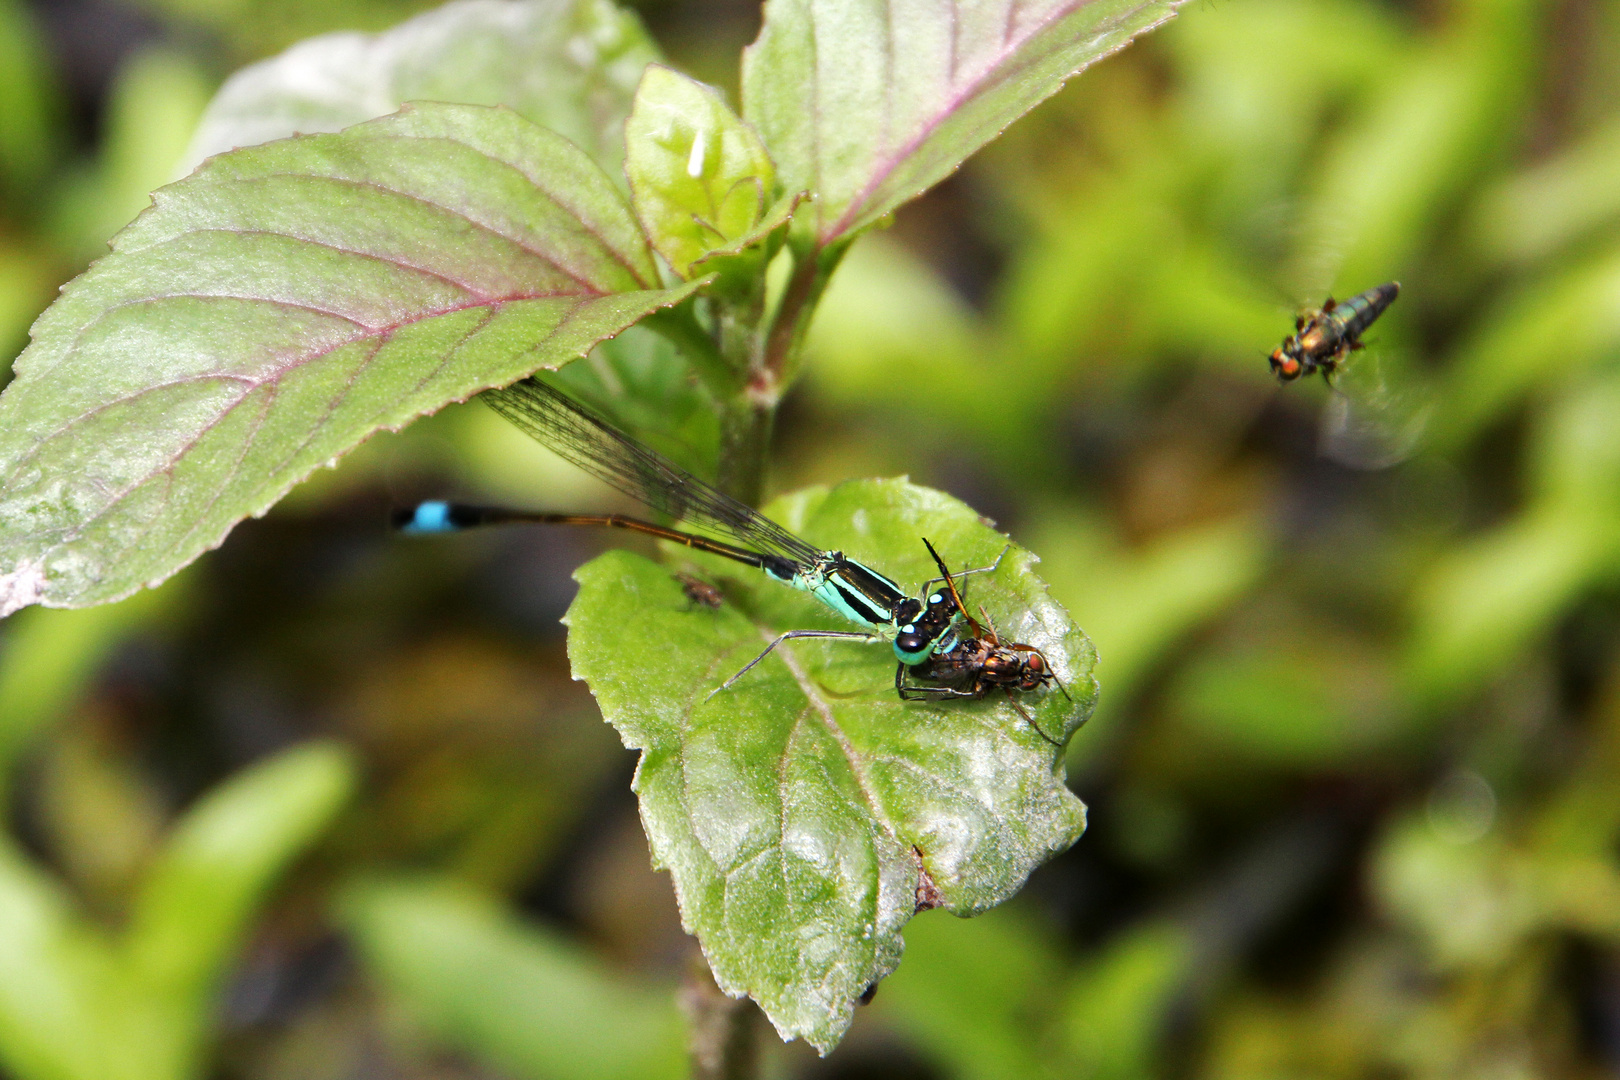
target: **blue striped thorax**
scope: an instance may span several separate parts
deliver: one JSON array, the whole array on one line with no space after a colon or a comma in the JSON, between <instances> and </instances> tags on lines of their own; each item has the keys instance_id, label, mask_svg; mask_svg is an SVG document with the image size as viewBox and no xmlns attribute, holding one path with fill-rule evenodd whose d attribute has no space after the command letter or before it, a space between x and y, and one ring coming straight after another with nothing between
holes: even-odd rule
<instances>
[{"instance_id":1,"label":"blue striped thorax","mask_svg":"<svg viewBox=\"0 0 1620 1080\"><path fill-rule=\"evenodd\" d=\"M857 562L845 558L841 552L828 552L800 572L792 583L796 587L809 592L845 618L886 635L894 630L896 609L908 598L897 583Z\"/></svg>"},{"instance_id":2,"label":"blue striped thorax","mask_svg":"<svg viewBox=\"0 0 1620 1080\"><path fill-rule=\"evenodd\" d=\"M897 657L908 666L923 663L937 651L949 651L957 642L956 627L959 615L950 594L938 589L924 601L907 596L898 584L876 571L837 552L830 552L785 581L797 589L811 593L834 611L874 633L892 639Z\"/></svg>"}]
</instances>

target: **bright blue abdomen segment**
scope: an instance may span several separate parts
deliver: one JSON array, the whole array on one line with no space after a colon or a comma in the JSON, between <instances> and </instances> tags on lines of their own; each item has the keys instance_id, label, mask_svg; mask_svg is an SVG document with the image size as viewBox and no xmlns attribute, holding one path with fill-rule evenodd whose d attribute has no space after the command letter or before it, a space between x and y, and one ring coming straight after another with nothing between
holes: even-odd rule
<instances>
[{"instance_id":1,"label":"bright blue abdomen segment","mask_svg":"<svg viewBox=\"0 0 1620 1080\"><path fill-rule=\"evenodd\" d=\"M410 518L400 528L403 533L432 533L458 531L458 527L451 519L450 504L443 501L427 501L418 505Z\"/></svg>"}]
</instances>

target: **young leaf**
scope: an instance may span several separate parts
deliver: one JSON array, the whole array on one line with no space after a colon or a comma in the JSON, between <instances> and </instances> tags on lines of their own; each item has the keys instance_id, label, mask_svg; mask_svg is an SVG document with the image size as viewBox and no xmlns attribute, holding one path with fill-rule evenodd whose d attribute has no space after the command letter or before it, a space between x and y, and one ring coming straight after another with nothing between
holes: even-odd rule
<instances>
[{"instance_id":1,"label":"young leaf","mask_svg":"<svg viewBox=\"0 0 1620 1080\"><path fill-rule=\"evenodd\" d=\"M213 154L299 134L333 132L391 112L410 100L505 106L573 141L615 177L624 151L623 128L637 80L659 53L634 14L607 0L457 0L379 34L331 33L302 42L280 55L241 70L225 82L200 123L188 159L192 166Z\"/></svg>"},{"instance_id":2,"label":"young leaf","mask_svg":"<svg viewBox=\"0 0 1620 1080\"><path fill-rule=\"evenodd\" d=\"M340 910L371 975L409 1015L441 1041L483 1062L502 1075L542 1077L553 1080L671 1080L686 1074L682 1024L669 992L625 983L569 942L537 925L524 925L486 896L449 882L364 882L347 890Z\"/></svg>"},{"instance_id":3,"label":"young leaf","mask_svg":"<svg viewBox=\"0 0 1620 1080\"><path fill-rule=\"evenodd\" d=\"M273 880L325 830L351 794L357 777L356 763L348 751L334 743L313 743L289 749L228 779L187 812L155 860L136 899L128 931L128 955L135 978L150 993L165 993L200 1002L236 949L246 920Z\"/></svg>"},{"instance_id":4,"label":"young leaf","mask_svg":"<svg viewBox=\"0 0 1620 1080\"><path fill-rule=\"evenodd\" d=\"M768 0L761 36L745 51L742 75L744 115L764 137L786 191L807 190L814 194L815 237L823 247L864 228L947 176L972 154L1077 73L1173 15L1182 0L946 0L922 5L881 1L854 5L840 0Z\"/></svg>"},{"instance_id":5,"label":"young leaf","mask_svg":"<svg viewBox=\"0 0 1620 1080\"><path fill-rule=\"evenodd\" d=\"M774 195L776 173L758 135L729 109L717 90L656 64L643 76L625 132L627 145L626 168L638 216L654 246L684 278L694 262L749 235L761 221Z\"/></svg>"},{"instance_id":6,"label":"young leaf","mask_svg":"<svg viewBox=\"0 0 1620 1080\"><path fill-rule=\"evenodd\" d=\"M16 362L17 377L0 398L0 616L28 603L75 607L117 599L169 575L221 540L241 517L262 513L298 481L381 429L394 429L453 400L569 360L694 288L660 290L654 262L624 197L574 145L504 109L427 104L336 134L291 139L217 157L195 175L156 193L154 206L115 239L113 252L72 283L33 328L34 342Z\"/></svg>"},{"instance_id":7,"label":"young leaf","mask_svg":"<svg viewBox=\"0 0 1620 1080\"><path fill-rule=\"evenodd\" d=\"M896 968L902 948L900 929L920 907L942 906L961 916L980 912L1013 896L1033 868L1074 842L1084 828L1084 807L1063 784L1062 745L1088 716L1096 698L1091 644L1031 572L1032 555L1009 550L994 572L965 577L969 607L983 604L1003 637L1041 648L1067 692L1051 687L1020 696L1028 719L999 691L979 701L901 702L894 690L895 656L885 643L789 641L727 691L709 695L781 631L800 628L853 629L813 600L736 564L677 553L722 587L726 602L717 609L692 601L669 570L627 552L609 552L575 573L582 587L567 616L570 659L627 745L643 751L635 783L655 860L672 872L686 927L698 936L721 988L755 998L785 1038L803 1036L825 1053L842 1037L861 991ZM955 570L992 564L1008 543L966 506L941 493L896 480L852 482L779 501L769 512L811 542L843 550L909 585L937 574L919 537L928 537Z\"/></svg>"},{"instance_id":8,"label":"young leaf","mask_svg":"<svg viewBox=\"0 0 1620 1080\"><path fill-rule=\"evenodd\" d=\"M79 914L65 888L30 862L7 837L0 837L0 1066L21 1080L88 1080L109 1076L107 1008L113 966L106 939Z\"/></svg>"},{"instance_id":9,"label":"young leaf","mask_svg":"<svg viewBox=\"0 0 1620 1080\"><path fill-rule=\"evenodd\" d=\"M158 1063L143 1075L179 1077L197 1075L212 995L225 966L234 958L250 920L276 878L325 831L352 793L358 770L350 752L334 743L314 743L287 750L228 779L187 812L151 867L135 901L124 945L128 1032L121 1033L127 1046L138 1046Z\"/></svg>"}]
</instances>

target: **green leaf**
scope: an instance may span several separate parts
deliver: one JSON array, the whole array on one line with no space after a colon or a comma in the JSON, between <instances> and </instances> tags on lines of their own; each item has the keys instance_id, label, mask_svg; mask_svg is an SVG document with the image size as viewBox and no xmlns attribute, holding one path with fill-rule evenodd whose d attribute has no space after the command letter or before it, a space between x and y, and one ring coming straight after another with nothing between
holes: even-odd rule
<instances>
[{"instance_id":1,"label":"green leaf","mask_svg":"<svg viewBox=\"0 0 1620 1080\"><path fill-rule=\"evenodd\" d=\"M248 913L277 875L325 829L348 798L356 781L357 765L348 752L334 743L314 743L287 750L238 774L215 789L185 815L148 872L131 915L128 946L131 962L148 988L194 994L209 985L237 945Z\"/></svg>"},{"instance_id":2,"label":"green leaf","mask_svg":"<svg viewBox=\"0 0 1620 1080\"><path fill-rule=\"evenodd\" d=\"M57 883L27 862L6 840L0 838L0 1062L23 1080L175 1080L200 1075L198 1056L213 1011L211 997L222 969L240 945L249 917L276 876L324 830L355 782L353 761L338 747L319 744L288 751L226 782L188 813L149 872L120 947L108 939L72 905Z\"/></svg>"},{"instance_id":3,"label":"green leaf","mask_svg":"<svg viewBox=\"0 0 1620 1080\"><path fill-rule=\"evenodd\" d=\"M644 751L635 782L656 863L671 870L685 923L699 938L721 988L756 999L785 1038L802 1036L826 1053L848 1029L856 997L899 964L902 927L921 903L969 916L1013 896L1033 868L1073 843L1084 828L1084 807L1064 785L1061 749L1096 703L1092 645L1031 572L1032 555L1013 548L994 573L969 576L967 602L984 605L1004 637L1041 648L1067 688L1024 695L1027 721L1005 695L942 703L898 701L893 683L896 660L888 645L804 640L786 643L733 687L710 698L710 692L757 654L776 632L799 628L852 629L814 600L742 567L678 552L721 585L728 601L717 610L692 603L668 570L625 551L607 553L576 572L582 588L568 614L570 660L628 746ZM811 542L844 551L904 583L922 582L936 573L919 537L928 537L955 569L988 565L1008 543L959 500L900 480L872 480L807 491L779 501L766 512Z\"/></svg>"},{"instance_id":4,"label":"green leaf","mask_svg":"<svg viewBox=\"0 0 1620 1080\"><path fill-rule=\"evenodd\" d=\"M750 235L763 218L775 192L775 170L757 134L731 111L717 90L656 64L643 76L625 132L627 144L626 168L638 216L653 245L682 277L689 276L691 264Z\"/></svg>"},{"instance_id":5,"label":"green leaf","mask_svg":"<svg viewBox=\"0 0 1620 1080\"><path fill-rule=\"evenodd\" d=\"M288 750L241 773L214 790L186 814L150 869L136 898L125 943L131 1024L123 1036L132 1045L143 1045L162 1066L150 1076L194 1076L210 1014L209 999L224 968L239 949L250 918L276 879L327 827L349 797L357 778L356 764L348 752L333 743L317 743Z\"/></svg>"},{"instance_id":6,"label":"green leaf","mask_svg":"<svg viewBox=\"0 0 1620 1080\"><path fill-rule=\"evenodd\" d=\"M1593 581L1612 576L1620 543L1620 532L1611 509L1557 503L1540 505L1500 526L1455 546L1428 568L1410 593L1412 629L1405 656L1407 693L1433 708L1450 705L1483 681L1512 674L1514 661Z\"/></svg>"},{"instance_id":7,"label":"green leaf","mask_svg":"<svg viewBox=\"0 0 1620 1080\"><path fill-rule=\"evenodd\" d=\"M1049 1058L1050 1041L1041 1030L1032 1031L1032 1018L1046 1016L1055 991L1063 945L1020 904L1009 905L966 923L933 915L920 918L907 931L905 967L881 987L874 1011L917 1046L926 1047L929 1058L945 1066L944 1075L989 1080L1023 1080L1048 1075L1042 1061Z\"/></svg>"},{"instance_id":8,"label":"green leaf","mask_svg":"<svg viewBox=\"0 0 1620 1080\"><path fill-rule=\"evenodd\" d=\"M656 268L624 197L579 149L508 111L471 106L425 105L339 133L288 140L217 157L195 175L157 193L156 205L116 238L113 252L68 286L39 322L0 405L0 615L32 602L72 607L113 600L166 577L221 540L243 516L262 513L299 481L381 429L393 430L449 402L568 361L697 286L659 290Z\"/></svg>"},{"instance_id":9,"label":"green leaf","mask_svg":"<svg viewBox=\"0 0 1620 1080\"><path fill-rule=\"evenodd\" d=\"M1501 263L1527 263L1593 236L1620 217L1620 117L1614 117L1555 155L1520 173L1497 181L1482 193L1468 216L1478 249Z\"/></svg>"},{"instance_id":10,"label":"green leaf","mask_svg":"<svg viewBox=\"0 0 1620 1080\"><path fill-rule=\"evenodd\" d=\"M832 0L768 0L761 36L745 52L742 75L744 115L764 137L785 189L813 193L815 239L824 246L868 226L950 174L971 155L1086 67L1172 16L1180 0L1007 0L996 3L947 2L928 6L885 2L853 4Z\"/></svg>"},{"instance_id":11,"label":"green leaf","mask_svg":"<svg viewBox=\"0 0 1620 1080\"><path fill-rule=\"evenodd\" d=\"M1458 452L1524 397L1547 382L1580 374L1609 358L1620 345L1620 303L1620 247L1600 248L1592 257L1552 270L1492 304L1493 310L1482 315L1479 326L1463 340L1446 366L1432 439L1442 451Z\"/></svg>"},{"instance_id":12,"label":"green leaf","mask_svg":"<svg viewBox=\"0 0 1620 1080\"><path fill-rule=\"evenodd\" d=\"M1167 920L1153 920L1121 934L1075 973L1064 1009L1066 1043L1077 1063L1075 1074L1110 1080L1156 1075L1161 1049L1167 1041L1164 1030L1172 1015L1177 996L1183 993L1199 959L1196 937L1184 927Z\"/></svg>"},{"instance_id":13,"label":"green leaf","mask_svg":"<svg viewBox=\"0 0 1620 1080\"><path fill-rule=\"evenodd\" d=\"M40 181L59 148L57 88L49 70L49 51L42 39L28 6L20 0L0 0L0 187L5 190L8 200L32 200L37 197Z\"/></svg>"},{"instance_id":14,"label":"green leaf","mask_svg":"<svg viewBox=\"0 0 1620 1080\"><path fill-rule=\"evenodd\" d=\"M670 992L626 985L559 936L519 922L486 897L447 883L385 882L352 887L342 901L343 917L371 972L412 1017L441 1040L507 1075L555 1080L672 1080L685 1074L683 1028Z\"/></svg>"},{"instance_id":15,"label":"green leaf","mask_svg":"<svg viewBox=\"0 0 1620 1080\"><path fill-rule=\"evenodd\" d=\"M571 140L614 176L623 157L623 132L632 94L645 66L660 56L635 15L607 0L523 0L507 3L461 0L418 16L381 34L335 33L313 38L230 77L211 104L192 143L191 163L216 153L294 135L337 131L395 110L409 100L505 106Z\"/></svg>"},{"instance_id":16,"label":"green leaf","mask_svg":"<svg viewBox=\"0 0 1620 1080\"><path fill-rule=\"evenodd\" d=\"M93 1080L118 1074L107 1070L104 1012L97 1006L106 1000L111 966L105 940L84 920L56 881L42 873L16 850L8 838L0 838L0 1065L21 1080Z\"/></svg>"},{"instance_id":17,"label":"green leaf","mask_svg":"<svg viewBox=\"0 0 1620 1080\"><path fill-rule=\"evenodd\" d=\"M1392 67L1381 92L1333 136L1311 178L1311 190L1298 212L1305 225L1304 234L1316 238L1306 264L1331 250L1336 284L1385 280L1415 258L1426 238L1447 222L1447 215L1466 186L1514 136L1523 107L1523 90L1534 76L1533 51L1525 46L1539 35L1543 9L1529 0L1462 5L1450 10L1450 23L1425 47Z\"/></svg>"}]
</instances>

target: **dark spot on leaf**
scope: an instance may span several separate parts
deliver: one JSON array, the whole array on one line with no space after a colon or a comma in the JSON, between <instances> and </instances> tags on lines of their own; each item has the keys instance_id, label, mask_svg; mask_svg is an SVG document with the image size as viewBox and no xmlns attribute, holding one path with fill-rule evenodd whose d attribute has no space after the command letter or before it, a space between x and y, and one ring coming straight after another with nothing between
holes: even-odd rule
<instances>
[{"instance_id":1,"label":"dark spot on leaf","mask_svg":"<svg viewBox=\"0 0 1620 1080\"><path fill-rule=\"evenodd\" d=\"M918 848L912 847L918 866L919 878L915 894L915 913L944 906L944 896L922 862L923 854Z\"/></svg>"}]
</instances>

